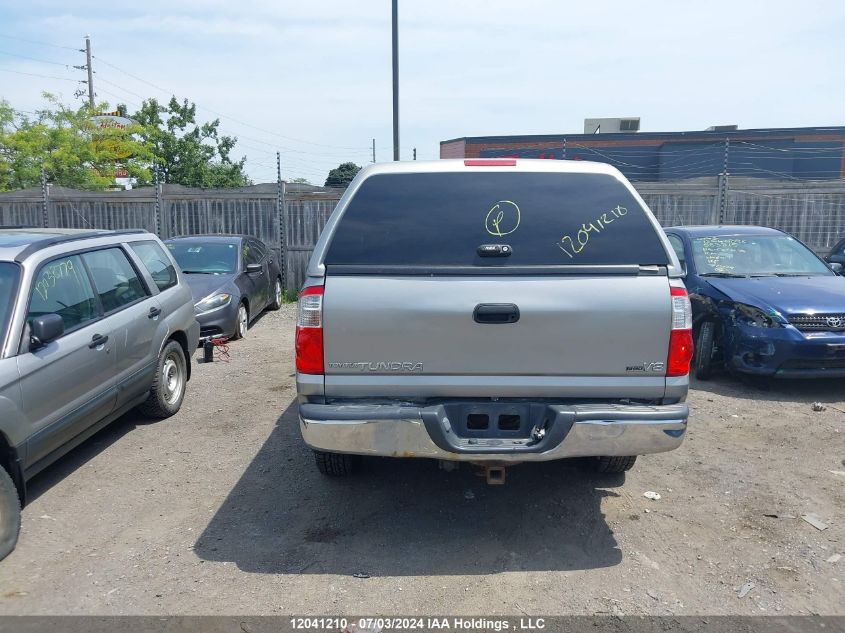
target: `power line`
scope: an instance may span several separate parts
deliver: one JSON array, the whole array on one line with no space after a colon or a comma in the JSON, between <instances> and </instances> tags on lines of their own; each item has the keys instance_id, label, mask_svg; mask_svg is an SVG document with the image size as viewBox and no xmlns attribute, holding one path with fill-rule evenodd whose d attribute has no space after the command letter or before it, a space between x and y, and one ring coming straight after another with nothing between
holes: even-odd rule
<instances>
[{"instance_id":1,"label":"power line","mask_svg":"<svg viewBox=\"0 0 845 633\"><path fill-rule=\"evenodd\" d=\"M228 119L244 126L291 141L322 147L333 149L356 150L362 150L362 147L352 147L323 144L293 137L286 136L270 130L253 125L221 112L217 111L199 103L195 102L197 106L211 113L223 118ZM178 94L174 91L168 90L135 75L107 61L100 57L94 56L98 61L134 79L172 96Z\"/></svg>"},{"instance_id":2,"label":"power line","mask_svg":"<svg viewBox=\"0 0 845 633\"><path fill-rule=\"evenodd\" d=\"M127 89L109 80L102 77L100 73L97 73L97 78L99 82L104 82L124 92L139 98L143 101L147 98L144 96Z\"/></svg>"},{"instance_id":3,"label":"power line","mask_svg":"<svg viewBox=\"0 0 845 633\"><path fill-rule=\"evenodd\" d=\"M127 103L136 107L140 107L140 105L135 102L115 93L105 89L99 87L99 92L109 95L113 97L119 101Z\"/></svg>"},{"instance_id":4,"label":"power line","mask_svg":"<svg viewBox=\"0 0 845 633\"><path fill-rule=\"evenodd\" d=\"M18 74L50 79L66 81L70 81L80 83L84 83L79 80L68 78L45 75L36 73L32 73L4 68L0 68L0 71L8 72Z\"/></svg>"},{"instance_id":5,"label":"power line","mask_svg":"<svg viewBox=\"0 0 845 633\"><path fill-rule=\"evenodd\" d=\"M258 166L256 161L250 160L249 155L257 152L262 156L275 156L275 150L279 149L279 145L256 139L233 134L237 139L237 146L246 150L247 168L251 170L253 166ZM326 161L314 161L301 158L290 160L290 156L286 155L284 165L286 171L294 171L298 173L306 173L312 176L324 177L329 169L326 165ZM107 89L101 87L98 91L140 108L139 104ZM98 72L98 80L120 90L144 99L141 96L109 80L105 79ZM253 146L243 140L253 140L274 150ZM333 160L342 160L334 153L333 155L325 155ZM220 132L228 135L229 131L221 128ZM303 150L288 150L299 153Z\"/></svg>"},{"instance_id":6,"label":"power line","mask_svg":"<svg viewBox=\"0 0 845 633\"><path fill-rule=\"evenodd\" d=\"M71 64L64 63L36 58L6 51L0 51L0 54L11 56L47 64L62 66L69 68Z\"/></svg>"},{"instance_id":7,"label":"power line","mask_svg":"<svg viewBox=\"0 0 845 633\"><path fill-rule=\"evenodd\" d=\"M80 50L74 47L59 45L50 43L13 36L8 35L4 34L0 34L0 38L10 39L34 44L62 49L77 51Z\"/></svg>"},{"instance_id":8,"label":"power line","mask_svg":"<svg viewBox=\"0 0 845 633\"><path fill-rule=\"evenodd\" d=\"M268 147L273 149L273 153L280 149L290 153L303 154L316 157L324 156L333 160L342 160L338 152L315 152L287 147L258 138L247 136L228 129L220 127L219 131L224 134L237 137L238 143L248 147L244 140L248 140ZM110 80L103 78L101 73L97 73L98 80L112 86L117 89L139 98L143 101L145 98L141 95L130 90ZM101 91L123 100L138 108L142 107L135 102L105 90ZM355 148L361 151L365 151L360 148Z\"/></svg>"},{"instance_id":9,"label":"power line","mask_svg":"<svg viewBox=\"0 0 845 633\"><path fill-rule=\"evenodd\" d=\"M286 158L283 164L284 170L310 176L324 178L329 169L321 163L299 159L292 161ZM275 161L271 164L249 159L249 154L259 153L260 156L275 156L275 152L266 149L253 146L243 142L239 136L237 143L241 148L246 150L246 170L251 171L266 169L275 169ZM136 107L140 107L139 104L100 86L99 91ZM127 90L117 85L100 77L99 80L114 86L121 90ZM272 147L276 145L267 144Z\"/></svg>"}]
</instances>

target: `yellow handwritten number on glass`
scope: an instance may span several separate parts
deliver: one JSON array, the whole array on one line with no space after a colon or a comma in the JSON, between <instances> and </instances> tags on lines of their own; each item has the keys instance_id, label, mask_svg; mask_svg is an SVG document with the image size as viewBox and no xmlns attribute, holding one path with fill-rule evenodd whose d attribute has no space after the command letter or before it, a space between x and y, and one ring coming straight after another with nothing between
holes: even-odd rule
<instances>
[{"instance_id":1,"label":"yellow handwritten number on glass","mask_svg":"<svg viewBox=\"0 0 845 633\"><path fill-rule=\"evenodd\" d=\"M485 227L488 233L493 236L500 237L513 233L519 226L521 219L521 213L519 207L515 202L508 200L500 200L489 210L485 219Z\"/></svg>"}]
</instances>

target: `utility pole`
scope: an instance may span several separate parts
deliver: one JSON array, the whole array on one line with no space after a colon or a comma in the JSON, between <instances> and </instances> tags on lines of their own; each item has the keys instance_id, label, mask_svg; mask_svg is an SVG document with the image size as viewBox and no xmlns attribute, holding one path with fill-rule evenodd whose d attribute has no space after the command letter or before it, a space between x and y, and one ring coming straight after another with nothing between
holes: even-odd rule
<instances>
[{"instance_id":1,"label":"utility pole","mask_svg":"<svg viewBox=\"0 0 845 633\"><path fill-rule=\"evenodd\" d=\"M413 160L416 161L417 159L417 152L416 148L413 148Z\"/></svg>"},{"instance_id":2,"label":"utility pole","mask_svg":"<svg viewBox=\"0 0 845 633\"><path fill-rule=\"evenodd\" d=\"M399 144L399 104L398 81L398 0L392 0L392 57L393 89L393 160L398 162L400 153Z\"/></svg>"},{"instance_id":3,"label":"utility pole","mask_svg":"<svg viewBox=\"0 0 845 633\"><path fill-rule=\"evenodd\" d=\"M372 141L372 162L375 163L376 161L376 151L375 138L373 138Z\"/></svg>"},{"instance_id":4,"label":"utility pole","mask_svg":"<svg viewBox=\"0 0 845 633\"><path fill-rule=\"evenodd\" d=\"M87 80L89 104L92 109L95 107L92 61L90 36L86 34L85 39L86 46L85 50L86 56Z\"/></svg>"}]
</instances>

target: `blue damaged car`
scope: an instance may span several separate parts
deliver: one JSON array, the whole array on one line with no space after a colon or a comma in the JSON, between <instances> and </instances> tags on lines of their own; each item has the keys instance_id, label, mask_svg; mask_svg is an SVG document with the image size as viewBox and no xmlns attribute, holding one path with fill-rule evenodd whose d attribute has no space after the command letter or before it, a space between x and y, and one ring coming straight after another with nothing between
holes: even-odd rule
<instances>
[{"instance_id":1,"label":"blue damaged car","mask_svg":"<svg viewBox=\"0 0 845 633\"><path fill-rule=\"evenodd\" d=\"M845 377L845 278L836 274L842 271L842 264L825 262L799 240L779 230L754 226L689 226L666 228L666 233L685 271L685 283L692 303L695 352L693 366L696 378L705 379L722 366L732 373L788 378Z\"/></svg>"}]
</instances>

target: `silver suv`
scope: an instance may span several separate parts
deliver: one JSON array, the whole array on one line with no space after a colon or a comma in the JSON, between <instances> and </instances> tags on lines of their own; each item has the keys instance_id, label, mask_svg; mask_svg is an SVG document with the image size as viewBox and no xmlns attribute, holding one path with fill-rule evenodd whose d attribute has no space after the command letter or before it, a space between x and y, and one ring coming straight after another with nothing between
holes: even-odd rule
<instances>
[{"instance_id":1,"label":"silver suv","mask_svg":"<svg viewBox=\"0 0 845 633\"><path fill-rule=\"evenodd\" d=\"M677 257L644 201L619 171L605 164L556 160L470 159L373 165L363 170L351 184L329 220L311 258L300 299L296 337L296 360L301 432L323 474L340 476L351 471L357 454L474 462L487 467L490 483L504 480L503 464L589 456L601 472L629 470L638 455L671 450L681 445L687 425L688 370L692 353L691 310Z\"/></svg>"},{"instance_id":2,"label":"silver suv","mask_svg":"<svg viewBox=\"0 0 845 633\"><path fill-rule=\"evenodd\" d=\"M0 476L0 559L14 549L20 528L20 508L26 501L26 480L129 409L137 406L150 417L165 418L179 411L190 374L190 358L198 343L199 332L190 291L160 240L145 231L84 231L49 229L0 229Z\"/></svg>"}]
</instances>

